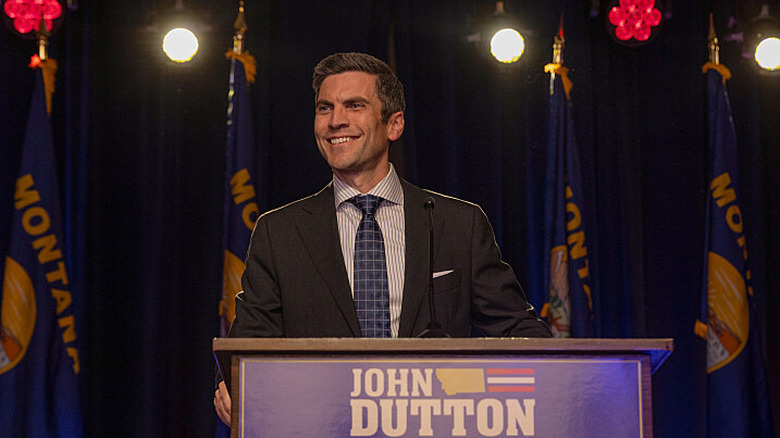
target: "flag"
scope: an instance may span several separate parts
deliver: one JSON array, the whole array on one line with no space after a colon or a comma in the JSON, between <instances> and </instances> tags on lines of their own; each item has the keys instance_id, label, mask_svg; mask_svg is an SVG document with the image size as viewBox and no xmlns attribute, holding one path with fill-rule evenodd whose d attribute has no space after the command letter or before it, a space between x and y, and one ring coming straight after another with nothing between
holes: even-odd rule
<instances>
[{"instance_id":1,"label":"flag","mask_svg":"<svg viewBox=\"0 0 780 438\"><path fill-rule=\"evenodd\" d=\"M23 147L21 163L15 189L10 245L5 260L0 317L0 435L18 437L82 437L83 429L78 388L78 375L80 370L79 353L72 294L68 281L68 268L65 253L54 154L44 89L44 69L52 70L53 60L47 60L35 71L36 81Z\"/></svg>"},{"instance_id":2,"label":"flag","mask_svg":"<svg viewBox=\"0 0 780 438\"><path fill-rule=\"evenodd\" d=\"M249 83L254 82L256 64L254 58L247 52L238 54L231 50L226 55L231 63L227 125L226 160L223 213L223 240L224 256L222 297L219 310L221 336L227 336L231 324L235 316L235 296L241 289L241 277L245 268L244 260L248 247L255 221L259 213L255 188L255 144L249 95ZM228 437L230 430L218 419L216 437Z\"/></svg>"},{"instance_id":3,"label":"flag","mask_svg":"<svg viewBox=\"0 0 780 438\"><path fill-rule=\"evenodd\" d=\"M225 194L224 198L223 225L224 265L222 299L220 307L221 325L221 335L226 336L235 314L235 296L241 289L241 276L245 268L244 260L248 247L255 221L259 212L255 187L255 145L248 88L250 82L254 82L255 60L248 52L239 55L231 50L227 55L231 60L227 130Z\"/></svg>"},{"instance_id":4,"label":"flag","mask_svg":"<svg viewBox=\"0 0 780 438\"><path fill-rule=\"evenodd\" d=\"M737 179L737 143L725 82L731 75L727 68L721 64L706 63L703 69L707 77L709 106L709 168L707 184L707 222L704 258L701 319L697 324L697 333L707 340L707 437L773 437L766 371L751 282L748 245L743 223Z\"/></svg>"},{"instance_id":5,"label":"flag","mask_svg":"<svg viewBox=\"0 0 780 438\"><path fill-rule=\"evenodd\" d=\"M548 64L544 69L553 75L551 81L549 137L545 198L545 241L549 271L545 272L545 282L549 291L549 300L543 307L542 316L546 317L555 337L595 337L594 313L588 247L590 243L590 229L587 225L590 220L590 209L585 203L576 139L572 115L572 105L568 94L572 86L567 75L568 69L559 64Z\"/></svg>"}]
</instances>

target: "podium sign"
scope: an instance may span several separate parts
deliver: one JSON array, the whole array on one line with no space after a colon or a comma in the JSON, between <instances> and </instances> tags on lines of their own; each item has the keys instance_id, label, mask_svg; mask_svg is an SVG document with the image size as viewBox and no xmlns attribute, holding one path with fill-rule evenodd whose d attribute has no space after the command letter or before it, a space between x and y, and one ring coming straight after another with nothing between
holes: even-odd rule
<instances>
[{"instance_id":1,"label":"podium sign","mask_svg":"<svg viewBox=\"0 0 780 438\"><path fill-rule=\"evenodd\" d=\"M510 339L366 340L356 339L260 340L221 340L253 343L252 350L239 353L232 349L233 436L242 437L369 437L442 436L629 437L651 437L652 430L650 374L671 351L671 340L568 340ZM655 341L657 349L636 346Z\"/></svg>"}]
</instances>

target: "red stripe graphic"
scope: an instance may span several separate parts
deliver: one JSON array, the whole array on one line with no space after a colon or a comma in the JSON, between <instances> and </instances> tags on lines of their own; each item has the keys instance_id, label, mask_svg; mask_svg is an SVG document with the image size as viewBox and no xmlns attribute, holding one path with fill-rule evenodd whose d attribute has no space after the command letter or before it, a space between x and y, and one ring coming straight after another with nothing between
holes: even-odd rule
<instances>
[{"instance_id":1,"label":"red stripe graphic","mask_svg":"<svg viewBox=\"0 0 780 438\"><path fill-rule=\"evenodd\" d=\"M535 392L535 387L531 386L488 386L488 392Z\"/></svg>"}]
</instances>

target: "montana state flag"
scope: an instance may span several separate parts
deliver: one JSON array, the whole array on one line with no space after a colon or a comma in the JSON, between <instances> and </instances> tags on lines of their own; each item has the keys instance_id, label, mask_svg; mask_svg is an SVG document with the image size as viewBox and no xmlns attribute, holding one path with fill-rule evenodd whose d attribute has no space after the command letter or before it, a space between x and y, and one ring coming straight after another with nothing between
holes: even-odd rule
<instances>
[{"instance_id":1,"label":"montana state flag","mask_svg":"<svg viewBox=\"0 0 780 438\"><path fill-rule=\"evenodd\" d=\"M75 319L72 302L72 291L68 282L66 252L63 247L61 217L55 163L41 68L34 71L37 77L24 141L20 168L16 182L9 251L5 258L0 316L0 435L10 437L82 437L83 431L78 389L79 357ZM51 60L45 62L44 68L51 67Z\"/></svg>"},{"instance_id":2,"label":"montana state flag","mask_svg":"<svg viewBox=\"0 0 780 438\"><path fill-rule=\"evenodd\" d=\"M594 312L588 249L590 242L590 230L586 225L590 219L590 210L585 204L571 105L568 94L571 87L566 68L557 64L548 64L544 69L554 75L550 99L550 118L545 200L545 242L548 253L545 257L549 271L544 272L549 291L549 301L543 308L542 314L547 318L555 337L595 337Z\"/></svg>"},{"instance_id":3,"label":"montana state flag","mask_svg":"<svg viewBox=\"0 0 780 438\"><path fill-rule=\"evenodd\" d=\"M704 67L708 82L709 106L709 170L707 188L707 225L704 258L704 275L701 320L697 325L697 333L707 340L707 436L711 438L719 437L740 438L773 436L764 359L753 299L754 295L748 263L749 251L740 204L737 176L737 144L725 82L731 74L724 66L708 63Z\"/></svg>"},{"instance_id":4,"label":"montana state flag","mask_svg":"<svg viewBox=\"0 0 780 438\"><path fill-rule=\"evenodd\" d=\"M241 277L245 267L244 261L254 225L259 212L255 188L255 145L249 96L248 84L254 81L255 67L255 59L247 52L239 55L231 50L227 54L231 64L227 129L226 162L226 175L223 214L223 230L224 263L222 300L220 305L221 327L221 335L226 336L235 314L235 295L241 290Z\"/></svg>"}]
</instances>

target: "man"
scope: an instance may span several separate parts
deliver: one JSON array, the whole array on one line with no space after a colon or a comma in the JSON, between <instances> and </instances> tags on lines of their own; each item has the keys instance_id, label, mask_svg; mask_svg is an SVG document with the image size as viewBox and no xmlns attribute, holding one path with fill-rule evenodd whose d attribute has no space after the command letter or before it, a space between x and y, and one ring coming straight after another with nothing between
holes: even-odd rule
<instances>
[{"instance_id":1,"label":"man","mask_svg":"<svg viewBox=\"0 0 780 438\"><path fill-rule=\"evenodd\" d=\"M424 206L428 198L435 200L434 276L435 316L445 332L454 337L468 337L472 329L489 336L549 337L552 333L528 302L511 268L501 260L491 226L479 206L418 188L398 177L389 159L389 147L403 134L405 105L402 85L387 64L366 54L342 53L324 58L314 69L315 112L314 133L319 150L332 169L334 180L318 193L260 216L254 228L242 281L243 291L236 298L236 317L230 332L231 337L408 337L420 335L431 320L427 297L429 278L428 255L429 213ZM218 414L225 423L230 425L230 397L222 381L213 400Z\"/></svg>"}]
</instances>

